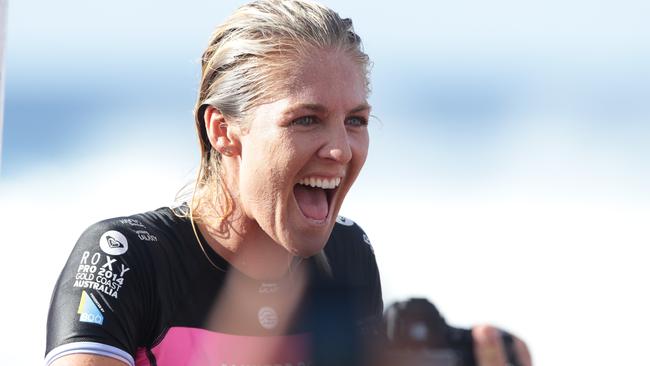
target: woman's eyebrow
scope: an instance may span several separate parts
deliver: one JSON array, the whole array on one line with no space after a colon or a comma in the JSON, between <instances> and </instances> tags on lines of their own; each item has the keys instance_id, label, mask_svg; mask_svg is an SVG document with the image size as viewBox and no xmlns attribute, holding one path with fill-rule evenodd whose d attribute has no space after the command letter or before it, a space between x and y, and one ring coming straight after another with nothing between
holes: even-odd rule
<instances>
[{"instance_id":1,"label":"woman's eyebrow","mask_svg":"<svg viewBox=\"0 0 650 366\"><path fill-rule=\"evenodd\" d=\"M315 112L319 113L323 113L327 111L327 108L320 104L310 103L303 103L295 106L296 107L291 109L293 110L302 109L306 109Z\"/></svg>"},{"instance_id":2,"label":"woman's eyebrow","mask_svg":"<svg viewBox=\"0 0 650 366\"><path fill-rule=\"evenodd\" d=\"M293 106L287 110L284 114L290 114L298 110L304 109L312 111L318 113L323 113L327 112L327 108L321 104L313 103L302 103ZM356 113L372 109L368 103L365 102L350 110L349 113Z\"/></svg>"},{"instance_id":3,"label":"woman's eyebrow","mask_svg":"<svg viewBox=\"0 0 650 366\"><path fill-rule=\"evenodd\" d=\"M370 105L367 103L363 103L358 106L354 108L349 112L352 113L356 113L364 111L368 111L371 109L371 105Z\"/></svg>"}]
</instances>

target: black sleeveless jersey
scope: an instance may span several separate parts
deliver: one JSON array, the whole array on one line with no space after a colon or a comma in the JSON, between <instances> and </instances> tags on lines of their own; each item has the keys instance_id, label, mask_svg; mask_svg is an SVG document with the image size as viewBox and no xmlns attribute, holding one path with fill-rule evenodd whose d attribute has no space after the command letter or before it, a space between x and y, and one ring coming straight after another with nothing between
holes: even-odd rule
<instances>
[{"instance_id":1,"label":"black sleeveless jersey","mask_svg":"<svg viewBox=\"0 0 650 366\"><path fill-rule=\"evenodd\" d=\"M219 366L357 364L362 362L365 340L379 333L383 307L379 275L373 251L365 233L351 220L339 217L325 248L330 272L318 265L314 259L305 259L300 265L302 276L289 275L277 282L260 282L250 278L233 268L206 244L201 246L189 220L178 216L171 208L162 208L152 212L102 221L89 227L78 240L56 284L51 300L47 325L46 366L61 356L77 353L87 353L113 357L129 365L175 366L184 365L215 365Z\"/></svg>"}]
</instances>

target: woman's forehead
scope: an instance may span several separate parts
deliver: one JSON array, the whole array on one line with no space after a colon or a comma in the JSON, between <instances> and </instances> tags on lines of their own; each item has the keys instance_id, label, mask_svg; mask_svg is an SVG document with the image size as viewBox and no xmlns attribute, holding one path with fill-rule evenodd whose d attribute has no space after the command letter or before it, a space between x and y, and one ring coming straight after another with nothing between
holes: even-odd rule
<instances>
[{"instance_id":1,"label":"woman's forehead","mask_svg":"<svg viewBox=\"0 0 650 366\"><path fill-rule=\"evenodd\" d=\"M342 52L323 52L303 58L290 73L279 94L295 103L311 104L315 105L336 102L355 105L349 108L355 107L360 104L365 103L368 93L368 84L364 65L359 64L352 56Z\"/></svg>"}]
</instances>

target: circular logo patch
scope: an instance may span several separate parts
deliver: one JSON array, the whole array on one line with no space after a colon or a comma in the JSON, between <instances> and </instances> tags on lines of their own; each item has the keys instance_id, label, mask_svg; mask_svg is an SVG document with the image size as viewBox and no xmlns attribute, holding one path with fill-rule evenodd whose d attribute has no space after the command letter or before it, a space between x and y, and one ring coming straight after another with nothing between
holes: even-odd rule
<instances>
[{"instance_id":1,"label":"circular logo patch","mask_svg":"<svg viewBox=\"0 0 650 366\"><path fill-rule=\"evenodd\" d=\"M100 246L101 250L110 255L121 255L125 253L128 249L128 242L125 236L121 232L111 230L106 232L101 236L100 241Z\"/></svg>"},{"instance_id":2,"label":"circular logo patch","mask_svg":"<svg viewBox=\"0 0 650 366\"><path fill-rule=\"evenodd\" d=\"M342 216L338 216L336 220L336 222L345 226L353 226L354 224L354 222L352 220Z\"/></svg>"},{"instance_id":3,"label":"circular logo patch","mask_svg":"<svg viewBox=\"0 0 650 366\"><path fill-rule=\"evenodd\" d=\"M363 239L365 243L372 246L372 245L367 235L364 232L363 237Z\"/></svg>"},{"instance_id":4,"label":"circular logo patch","mask_svg":"<svg viewBox=\"0 0 650 366\"><path fill-rule=\"evenodd\" d=\"M275 328L278 324L278 316L276 312L273 308L269 307L261 307L258 313L258 318L260 323L262 327L269 330Z\"/></svg>"}]
</instances>

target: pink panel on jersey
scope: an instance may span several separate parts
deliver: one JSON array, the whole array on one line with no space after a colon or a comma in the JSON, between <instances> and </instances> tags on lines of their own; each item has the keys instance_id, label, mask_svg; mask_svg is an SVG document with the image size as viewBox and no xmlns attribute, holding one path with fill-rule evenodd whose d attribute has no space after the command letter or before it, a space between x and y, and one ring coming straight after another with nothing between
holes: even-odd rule
<instances>
[{"instance_id":1,"label":"pink panel on jersey","mask_svg":"<svg viewBox=\"0 0 650 366\"><path fill-rule=\"evenodd\" d=\"M167 333L160 343L152 349L157 366L177 366L181 365L194 366L221 365L234 366L279 364L283 366L305 366L310 364L310 334L303 334L284 336L242 336L219 333L197 328L173 327ZM140 349L136 356L136 366L150 365L144 350Z\"/></svg>"}]
</instances>

